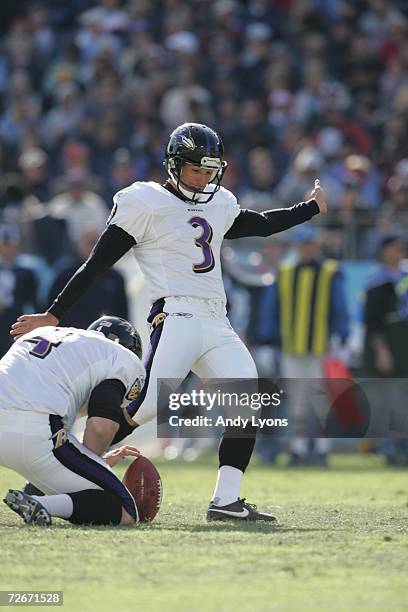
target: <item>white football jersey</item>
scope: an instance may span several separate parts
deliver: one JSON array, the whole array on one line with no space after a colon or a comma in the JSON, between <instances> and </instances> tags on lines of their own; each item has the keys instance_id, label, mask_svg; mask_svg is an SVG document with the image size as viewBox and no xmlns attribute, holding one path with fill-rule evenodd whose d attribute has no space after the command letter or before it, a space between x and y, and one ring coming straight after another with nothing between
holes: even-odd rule
<instances>
[{"instance_id":1,"label":"white football jersey","mask_svg":"<svg viewBox=\"0 0 408 612\"><path fill-rule=\"evenodd\" d=\"M65 427L71 427L78 413L86 408L92 391L98 384L107 379L116 379L121 381L126 389L124 406L136 397L144 384L145 370L139 358L129 350L107 338L101 332L49 326L36 329L26 334L16 341L0 362L0 410L26 410L63 416Z\"/></svg>"},{"instance_id":2,"label":"white football jersey","mask_svg":"<svg viewBox=\"0 0 408 612\"><path fill-rule=\"evenodd\" d=\"M183 201L158 183L152 182L136 182L114 195L114 205L108 223L119 226L135 239L136 244L133 250L148 285L151 301L170 296L191 296L207 298L216 298L226 301L221 271L220 254L223 237L233 223L240 211L236 198L231 192L222 187L208 203L195 203Z\"/></svg>"}]
</instances>

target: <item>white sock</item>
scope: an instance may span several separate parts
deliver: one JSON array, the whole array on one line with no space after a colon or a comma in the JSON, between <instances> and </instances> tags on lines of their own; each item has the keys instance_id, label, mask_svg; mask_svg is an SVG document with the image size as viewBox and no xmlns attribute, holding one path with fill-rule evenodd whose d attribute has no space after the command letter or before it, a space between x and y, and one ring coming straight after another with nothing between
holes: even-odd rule
<instances>
[{"instance_id":1,"label":"white sock","mask_svg":"<svg viewBox=\"0 0 408 612\"><path fill-rule=\"evenodd\" d=\"M41 503L42 506L48 511L51 516L68 519L72 515L73 511L73 504L72 500L70 496L66 494L59 494L55 495L48 495L42 496L32 495L31 497Z\"/></svg>"},{"instance_id":2,"label":"white sock","mask_svg":"<svg viewBox=\"0 0 408 612\"><path fill-rule=\"evenodd\" d=\"M318 438L316 439L315 440L315 445L316 451L320 454L324 455L329 453L331 446L331 440L326 438Z\"/></svg>"},{"instance_id":3,"label":"white sock","mask_svg":"<svg viewBox=\"0 0 408 612\"><path fill-rule=\"evenodd\" d=\"M290 449L292 453L294 453L300 457L304 457L307 455L308 447L308 439L306 438L293 438L290 445Z\"/></svg>"},{"instance_id":4,"label":"white sock","mask_svg":"<svg viewBox=\"0 0 408 612\"><path fill-rule=\"evenodd\" d=\"M235 467L229 466L222 466L219 470L216 484L213 496L213 503L219 506L224 506L233 503L238 499L239 495L241 481L243 477L243 472Z\"/></svg>"}]
</instances>

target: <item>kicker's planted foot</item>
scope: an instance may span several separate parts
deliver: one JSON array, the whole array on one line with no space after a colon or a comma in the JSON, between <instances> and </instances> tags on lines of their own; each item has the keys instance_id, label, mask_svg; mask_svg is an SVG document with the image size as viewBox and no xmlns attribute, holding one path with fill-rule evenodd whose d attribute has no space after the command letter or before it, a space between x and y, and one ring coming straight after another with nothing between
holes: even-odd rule
<instances>
[{"instance_id":1,"label":"kicker's planted foot","mask_svg":"<svg viewBox=\"0 0 408 612\"><path fill-rule=\"evenodd\" d=\"M256 505L246 502L245 498L238 498L238 500L227 505L223 506L216 505L213 501L210 504L207 513L207 520L210 521L233 520L256 521L277 522L276 517L266 513L258 512Z\"/></svg>"}]
</instances>

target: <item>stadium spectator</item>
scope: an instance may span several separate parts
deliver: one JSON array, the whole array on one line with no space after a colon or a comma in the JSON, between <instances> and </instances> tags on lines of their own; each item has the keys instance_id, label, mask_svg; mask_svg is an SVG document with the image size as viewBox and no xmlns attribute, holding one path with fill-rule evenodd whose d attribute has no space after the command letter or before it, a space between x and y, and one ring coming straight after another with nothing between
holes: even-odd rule
<instances>
[{"instance_id":1,"label":"stadium spectator","mask_svg":"<svg viewBox=\"0 0 408 612\"><path fill-rule=\"evenodd\" d=\"M18 226L21 252L38 256L51 265L61 257L69 252L69 243L67 235L65 221L53 218L48 214L46 205L41 203L35 196L31 195L26 196L26 186L22 176L17 174L5 174L0 184L0 200L1 204L0 215L0 221Z\"/></svg>"},{"instance_id":2,"label":"stadium spectator","mask_svg":"<svg viewBox=\"0 0 408 612\"><path fill-rule=\"evenodd\" d=\"M318 233L314 226L306 225L293 230L293 239L296 250L296 260L283 263L280 267L276 282L265 290L259 308L258 339L264 344L270 343L280 350L280 370L283 378L294 379L323 378L322 359L331 351L331 341L336 338L344 345L349 333L349 321L342 274L337 262L321 256ZM290 443L290 466L295 466L312 464L326 466L328 453L330 448L330 440L323 438L314 438L314 448L311 448L310 440L306 436L299 437L297 431L308 432L311 411L314 407L309 405L307 399L290 406L293 411L293 437Z\"/></svg>"},{"instance_id":3,"label":"stadium spectator","mask_svg":"<svg viewBox=\"0 0 408 612\"><path fill-rule=\"evenodd\" d=\"M121 141L120 134L120 117L111 117L109 113L105 113L99 121L95 122L93 135L90 147L93 152L91 162L92 169L97 176L102 177L105 184L114 164L114 154L117 149L117 145ZM106 204L110 206L110 201Z\"/></svg>"},{"instance_id":4,"label":"stadium spectator","mask_svg":"<svg viewBox=\"0 0 408 612\"><path fill-rule=\"evenodd\" d=\"M50 194L49 189L49 181L47 175L47 154L41 149L34 147L30 147L23 152L18 161L24 180L25 196L34 196L40 203L44 203L48 202Z\"/></svg>"},{"instance_id":5,"label":"stadium spectator","mask_svg":"<svg viewBox=\"0 0 408 612\"><path fill-rule=\"evenodd\" d=\"M126 319L128 315L128 306L124 280L121 274L116 270L110 269L98 278L86 294L82 296L62 320L62 324L67 327L87 328L92 321L107 313ZM82 227L76 242L74 243L75 253L57 274L49 291L48 302L53 301L62 290L76 270L86 261L99 236L99 229L91 225Z\"/></svg>"},{"instance_id":6,"label":"stadium spectator","mask_svg":"<svg viewBox=\"0 0 408 612\"><path fill-rule=\"evenodd\" d=\"M406 239L398 230L383 234L380 238L378 248L379 264L372 272L367 282L364 313L365 335L365 345L363 367L365 375L377 378L407 378L408 374L408 268L404 259L406 254ZM384 439L379 447L389 465L408 465L408 439ZM406 397L403 391L399 388L396 380L390 397L390 387L382 389L380 401L389 404L394 402L397 407L406 406Z\"/></svg>"},{"instance_id":7,"label":"stadium spectator","mask_svg":"<svg viewBox=\"0 0 408 612\"><path fill-rule=\"evenodd\" d=\"M67 183L67 176L73 174L81 175L86 175L86 182L89 189L99 194L102 189L104 177L99 177L92 173L90 158L90 150L88 145L75 139L71 139L65 142L61 150L61 154L54 162L53 166L55 177L50 180L50 190L52 196L58 195L66 189ZM92 131L93 127L93 123L87 128ZM87 135L84 129L84 140Z\"/></svg>"},{"instance_id":8,"label":"stadium spectator","mask_svg":"<svg viewBox=\"0 0 408 612\"><path fill-rule=\"evenodd\" d=\"M323 157L315 147L310 146L306 146L299 151L293 163L278 185L275 193L280 202L291 201L293 197L297 201L303 199L308 189L310 189L310 184L314 177L320 174L324 161Z\"/></svg>"},{"instance_id":9,"label":"stadium spectator","mask_svg":"<svg viewBox=\"0 0 408 612\"><path fill-rule=\"evenodd\" d=\"M37 299L37 288L38 284L35 274L32 270L20 265L17 258L19 253L19 240L18 229L14 226L2 224L0 226L0 357L5 354L11 345L10 338L7 329L10 323L15 317L17 312L35 310L38 304Z\"/></svg>"},{"instance_id":10,"label":"stadium spectator","mask_svg":"<svg viewBox=\"0 0 408 612\"><path fill-rule=\"evenodd\" d=\"M81 233L81 229L88 225L95 225L102 229L106 223L107 213L107 209L101 197L87 188L87 175L79 170L72 170L66 174L66 190L56 196L49 202L48 209L50 215L57 219L63 219L67 225L68 235L70 239L73 243L77 242Z\"/></svg>"},{"instance_id":11,"label":"stadium spectator","mask_svg":"<svg viewBox=\"0 0 408 612\"><path fill-rule=\"evenodd\" d=\"M343 186L343 193L340 193L340 200L339 202L340 212L352 214L356 211L370 209L377 209L380 203L379 178L378 173L372 165L367 157L353 154L346 157L343 167L340 170L339 180ZM346 198L346 193L352 192L355 196L351 198Z\"/></svg>"},{"instance_id":12,"label":"stadium spectator","mask_svg":"<svg viewBox=\"0 0 408 612\"><path fill-rule=\"evenodd\" d=\"M408 226L408 158L406 159L402 159L397 165L394 173L390 178L387 184L387 198L383 206L383 212L385 217L393 224L395 219L399 219L401 221L404 228Z\"/></svg>"},{"instance_id":13,"label":"stadium spectator","mask_svg":"<svg viewBox=\"0 0 408 612\"><path fill-rule=\"evenodd\" d=\"M101 194L105 202L111 202L115 193L127 185L131 184L135 179L135 162L128 148L122 147L114 151L113 158L113 163L105 180L105 188L103 193Z\"/></svg>"},{"instance_id":14,"label":"stadium spectator","mask_svg":"<svg viewBox=\"0 0 408 612\"><path fill-rule=\"evenodd\" d=\"M193 70L189 68L181 68L178 73L175 85L164 94L161 104L160 117L166 127L167 131L171 131L174 127L183 122L185 117L193 117L194 108L198 109L200 116L195 119L204 122L211 123L212 116L210 112L211 106L211 96L208 90L199 84Z\"/></svg>"},{"instance_id":15,"label":"stadium spectator","mask_svg":"<svg viewBox=\"0 0 408 612\"><path fill-rule=\"evenodd\" d=\"M242 207L262 211L266 207L271 205L271 195L276 185L276 170L271 150L263 147L257 147L248 151L248 176L246 188L241 189L240 196L240 200ZM311 186L309 182L308 188Z\"/></svg>"},{"instance_id":16,"label":"stadium spectator","mask_svg":"<svg viewBox=\"0 0 408 612\"><path fill-rule=\"evenodd\" d=\"M74 81L68 81L59 85L53 93L56 103L48 112L45 116L42 122L42 140L50 150L55 150L68 138L77 137L84 110L84 104L79 92L78 87Z\"/></svg>"}]
</instances>

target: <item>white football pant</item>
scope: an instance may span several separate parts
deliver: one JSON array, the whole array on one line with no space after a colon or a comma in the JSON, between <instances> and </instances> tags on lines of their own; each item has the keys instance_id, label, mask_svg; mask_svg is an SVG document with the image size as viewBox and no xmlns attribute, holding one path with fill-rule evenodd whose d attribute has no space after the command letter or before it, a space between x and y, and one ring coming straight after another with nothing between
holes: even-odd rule
<instances>
[{"instance_id":1,"label":"white football pant","mask_svg":"<svg viewBox=\"0 0 408 612\"><path fill-rule=\"evenodd\" d=\"M62 422L61 417L29 411L0 409L0 464L17 472L46 494L71 493L91 489L107 490L122 497L124 508L133 506L129 493L120 480L104 460L88 449L71 434L61 428Z\"/></svg>"},{"instance_id":2,"label":"white football pant","mask_svg":"<svg viewBox=\"0 0 408 612\"><path fill-rule=\"evenodd\" d=\"M157 416L157 379L171 379L175 382L181 383L191 371L202 379L257 379L257 371L253 358L246 347L231 326L225 312L225 308L221 300L186 297L181 296L161 299L153 305L149 320L156 321L165 320L152 331L149 350L145 363L146 371L146 382L141 394L128 408L129 414L139 426Z\"/></svg>"}]
</instances>

